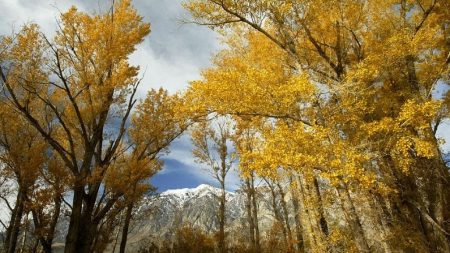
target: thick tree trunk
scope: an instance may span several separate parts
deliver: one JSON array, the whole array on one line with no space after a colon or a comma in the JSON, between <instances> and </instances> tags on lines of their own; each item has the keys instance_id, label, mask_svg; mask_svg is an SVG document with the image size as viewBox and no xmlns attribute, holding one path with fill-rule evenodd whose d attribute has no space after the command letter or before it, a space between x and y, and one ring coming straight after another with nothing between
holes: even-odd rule
<instances>
[{"instance_id":1,"label":"thick tree trunk","mask_svg":"<svg viewBox=\"0 0 450 253\"><path fill-rule=\"evenodd\" d=\"M292 233L289 220L289 212L287 207L287 203L285 200L285 195L286 195L283 189L283 188L279 182L277 182L277 186L279 190L280 196L281 205L282 207L284 220L286 228L288 244L288 252L292 252L293 251L293 247L292 243L293 241L292 237Z\"/></svg>"},{"instance_id":2,"label":"thick tree trunk","mask_svg":"<svg viewBox=\"0 0 450 253\"><path fill-rule=\"evenodd\" d=\"M369 203L371 208L375 213L376 211L376 217L378 224L379 222L380 229L380 233L381 242L383 249L385 253L391 253L392 251L390 244L389 246L389 241L388 239L390 235L390 231L387 221L386 223L386 219L389 219L390 215L384 210L386 209L384 206L384 201L379 201L383 199L382 198L382 197L376 193L375 194L371 194L367 197L370 198Z\"/></svg>"},{"instance_id":3,"label":"thick tree trunk","mask_svg":"<svg viewBox=\"0 0 450 253\"><path fill-rule=\"evenodd\" d=\"M41 241L41 244L43 252L48 253L52 253L52 248L51 244L43 243Z\"/></svg>"},{"instance_id":4,"label":"thick tree trunk","mask_svg":"<svg viewBox=\"0 0 450 253\"><path fill-rule=\"evenodd\" d=\"M69 230L66 239L66 244L65 253L88 253L94 251L94 243L99 233L99 224L106 214L109 209L103 209L106 208L110 208L114 202L113 198L109 204L104 206L98 210L95 208L98 194L99 183L98 185L89 185L89 191L87 194L82 186L78 186L74 188L74 193L71 218L70 219Z\"/></svg>"},{"instance_id":5,"label":"thick tree trunk","mask_svg":"<svg viewBox=\"0 0 450 253\"><path fill-rule=\"evenodd\" d=\"M98 237L98 224L94 222L90 221L92 222L84 222L82 227L79 231L78 238L80 238L78 243L79 247L77 252L82 253L88 253L95 252L96 249L94 247L94 242Z\"/></svg>"},{"instance_id":6,"label":"thick tree trunk","mask_svg":"<svg viewBox=\"0 0 450 253\"><path fill-rule=\"evenodd\" d=\"M318 204L317 199L311 191L306 179L299 175L298 178L300 192L299 197L299 202L301 205L300 210L304 211L303 212L302 217L304 217L305 222L303 222L304 226L303 235L307 236L306 238L304 247L306 252L316 253L321 252L327 252L329 251L327 246L326 237L321 228L319 220L320 220L319 215L316 211L317 205Z\"/></svg>"},{"instance_id":7,"label":"thick tree trunk","mask_svg":"<svg viewBox=\"0 0 450 253\"><path fill-rule=\"evenodd\" d=\"M17 194L15 206L12 212L11 220L8 227L5 242L5 252L10 253L15 253L16 250L19 233L24 210L24 203L26 195L23 188L19 186L18 194Z\"/></svg>"},{"instance_id":8,"label":"thick tree trunk","mask_svg":"<svg viewBox=\"0 0 450 253\"><path fill-rule=\"evenodd\" d=\"M25 249L25 245L27 240L28 234L28 213L25 214L25 219L24 223L23 232L22 240L19 253L23 253Z\"/></svg>"},{"instance_id":9,"label":"thick tree trunk","mask_svg":"<svg viewBox=\"0 0 450 253\"><path fill-rule=\"evenodd\" d=\"M286 227L284 223L284 220L281 213L280 214L279 208L277 204L277 196L276 191L272 182L271 183L268 179L264 179L269 187L272 197L272 207L275 217L275 218L280 225L282 226L283 238L286 248L288 248L288 240L287 231Z\"/></svg>"},{"instance_id":10,"label":"thick tree trunk","mask_svg":"<svg viewBox=\"0 0 450 253\"><path fill-rule=\"evenodd\" d=\"M345 185L341 187L337 187L337 192L341 202L343 210L345 213L346 217L348 217L348 221L350 228L353 233L357 246L360 252L371 252L364 229L363 228L362 223L358 215L348 190Z\"/></svg>"},{"instance_id":11,"label":"thick tree trunk","mask_svg":"<svg viewBox=\"0 0 450 253\"><path fill-rule=\"evenodd\" d=\"M317 209L319 213L319 221L320 227L323 233L327 236L328 236L329 232L328 224L326 219L323 206L322 195L320 191L319 183L317 177L314 177L313 181L315 193L315 197L317 198L318 207Z\"/></svg>"},{"instance_id":12,"label":"thick tree trunk","mask_svg":"<svg viewBox=\"0 0 450 253\"><path fill-rule=\"evenodd\" d=\"M431 159L417 158L413 166L411 166L408 174L404 174L396 168L395 163L391 157L387 156L383 160L386 171L390 174L395 182L400 194L393 199L391 201L395 225L402 226L402 224L395 221L402 221L409 224L407 236L413 236L417 238L414 242L414 247L433 252L441 253L450 251L448 235L446 237L445 224L440 225L438 221L448 213L448 208L442 208L441 206L448 206L448 179L448 173L440 158ZM408 245L400 245L401 247L408 247ZM402 248L398 250L405 250Z\"/></svg>"},{"instance_id":13,"label":"thick tree trunk","mask_svg":"<svg viewBox=\"0 0 450 253\"><path fill-rule=\"evenodd\" d=\"M32 253L36 253L38 250L38 246L39 248L40 243L38 239L36 239L30 252Z\"/></svg>"},{"instance_id":14,"label":"thick tree trunk","mask_svg":"<svg viewBox=\"0 0 450 253\"><path fill-rule=\"evenodd\" d=\"M306 202L306 191L303 182L303 180L300 175L298 178L299 192L299 199L300 209L302 213L299 215L304 221L301 223L304 224L302 233L304 236L304 244L303 246L305 250L305 252L312 252L312 248L316 246L320 246L317 241L316 239L316 235L313 230L313 225L311 220L311 216L310 212L309 207Z\"/></svg>"},{"instance_id":15,"label":"thick tree trunk","mask_svg":"<svg viewBox=\"0 0 450 253\"><path fill-rule=\"evenodd\" d=\"M450 220L450 178L449 171L442 159L441 155L439 152L440 157L436 158L432 168L429 170L433 171L432 182L429 183L428 194L430 201L429 207L430 211L430 217L437 223L432 227L437 240L436 241L438 250L442 252L450 252L450 224L448 224Z\"/></svg>"},{"instance_id":16,"label":"thick tree trunk","mask_svg":"<svg viewBox=\"0 0 450 253\"><path fill-rule=\"evenodd\" d=\"M303 233L302 235L303 228L302 223L300 217L300 209L297 189L292 188L293 180L292 175L290 178L290 183L291 185L290 190L292 198L292 202L294 211L295 231L296 235L296 239L297 251L300 252L304 252Z\"/></svg>"},{"instance_id":17,"label":"thick tree trunk","mask_svg":"<svg viewBox=\"0 0 450 253\"><path fill-rule=\"evenodd\" d=\"M132 215L133 203L129 203L127 207L125 217L122 233L120 247L120 253L125 253L125 252L127 241L129 226L131 219Z\"/></svg>"},{"instance_id":18,"label":"thick tree trunk","mask_svg":"<svg viewBox=\"0 0 450 253\"><path fill-rule=\"evenodd\" d=\"M82 208L84 191L81 186L74 187L74 192L72 208L72 212L70 217L70 221L68 231L66 238L65 249L64 253L78 253L80 248L79 236L82 224Z\"/></svg>"}]
</instances>

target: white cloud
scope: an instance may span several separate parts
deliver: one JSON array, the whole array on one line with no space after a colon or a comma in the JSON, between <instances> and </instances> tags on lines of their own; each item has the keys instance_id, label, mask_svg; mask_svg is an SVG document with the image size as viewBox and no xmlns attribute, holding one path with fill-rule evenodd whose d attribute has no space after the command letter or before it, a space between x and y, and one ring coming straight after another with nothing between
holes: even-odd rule
<instances>
[{"instance_id":1,"label":"white cloud","mask_svg":"<svg viewBox=\"0 0 450 253\"><path fill-rule=\"evenodd\" d=\"M48 35L53 35L56 27L56 21L60 12L63 12L70 8L72 5L76 4L79 10L86 10L84 3L77 3L73 1L63 0L57 1L53 0L39 1L9 0L0 0L0 5L2 8L2 14L0 17L1 24L0 29L0 34L10 34L13 29L16 31L23 25L27 23L34 22L38 24L43 32Z\"/></svg>"},{"instance_id":2,"label":"white cloud","mask_svg":"<svg viewBox=\"0 0 450 253\"><path fill-rule=\"evenodd\" d=\"M180 25L180 20L189 14L182 8L180 0L136 0L132 2L146 22L151 22L152 32L130 57L130 63L141 66L141 75L147 69L138 95L144 96L148 89L163 87L173 93L187 87L188 81L198 79L201 68L209 67L211 54L220 48L215 33L205 27L194 25ZM0 0L2 11L0 18L0 34L10 34L13 30L18 31L23 24L33 22L37 23L45 34L50 37L55 33L60 12L64 12L74 4L79 10L94 13L107 9L110 1L50 0L33 1L17 0Z\"/></svg>"},{"instance_id":3,"label":"white cloud","mask_svg":"<svg viewBox=\"0 0 450 253\"><path fill-rule=\"evenodd\" d=\"M132 64L140 66L143 78L139 92L140 97L145 96L145 93L151 88L157 89L162 87L173 93L182 90L187 87L188 81L198 79L199 77L200 68L199 67L182 60L172 62L165 58L157 56L152 48L147 44L143 44L138 47L136 52L130 56L130 61Z\"/></svg>"},{"instance_id":4,"label":"white cloud","mask_svg":"<svg viewBox=\"0 0 450 253\"><path fill-rule=\"evenodd\" d=\"M149 89L162 87L173 93L187 87L189 81L199 78L200 70L210 65L211 54L220 48L215 33L205 27L194 25L180 25L180 19L189 15L181 6L181 0L136 0L132 2L140 14L144 17L144 21L151 23L152 32L130 57L130 62L141 67L141 75L146 71L139 92L139 96L143 97ZM25 23L34 22L38 24L43 32L49 37L53 36L57 27L57 22L60 12L64 12L74 4L79 10L92 13L107 9L111 1L51 0L32 1L22 0L0 0L0 5L2 9L2 15L0 15L0 34L10 34L13 30L17 31ZM185 135L175 142L171 148L171 153L166 157L178 161L190 168L188 172L206 182L213 183L213 179L195 163L191 153L190 138ZM167 173L164 169L161 173Z\"/></svg>"},{"instance_id":5,"label":"white cloud","mask_svg":"<svg viewBox=\"0 0 450 253\"><path fill-rule=\"evenodd\" d=\"M448 119L446 120L444 120L439 127L437 132L436 135L439 138L443 139L445 142L441 147L442 151L445 153L446 153L450 152L450 120Z\"/></svg>"}]
</instances>

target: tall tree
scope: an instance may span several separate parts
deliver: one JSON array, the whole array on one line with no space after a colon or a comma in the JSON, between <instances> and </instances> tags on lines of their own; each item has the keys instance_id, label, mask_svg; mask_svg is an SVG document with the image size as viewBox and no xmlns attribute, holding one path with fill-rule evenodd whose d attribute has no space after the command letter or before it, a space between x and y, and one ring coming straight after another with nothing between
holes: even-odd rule
<instances>
[{"instance_id":1,"label":"tall tree","mask_svg":"<svg viewBox=\"0 0 450 253\"><path fill-rule=\"evenodd\" d=\"M133 208L136 202L149 188L147 178L155 174L162 167L162 161L158 158L161 153L167 151L171 142L182 134L191 123L186 116L178 111L183 107L183 98L179 95L169 95L167 91L162 89L156 90L151 89L148 93L146 99L138 105L132 117L132 125L129 130L130 140L130 144L134 147L131 154L123 160L123 164L119 166L122 175L130 180L122 181L123 185L123 191L127 192L126 206L120 248L121 253L125 252L126 245L129 226L131 221ZM143 171L147 171L147 175L140 175ZM117 176L124 178L119 175L114 174L112 180Z\"/></svg>"},{"instance_id":2,"label":"tall tree","mask_svg":"<svg viewBox=\"0 0 450 253\"><path fill-rule=\"evenodd\" d=\"M22 225L22 219L29 211L27 204L30 200L37 186L40 170L42 170L46 163L48 158L45 154L47 147L46 143L34 129L30 127L28 123L9 106L2 102L0 112L1 119L0 126L0 146L1 150L0 161L3 165L2 166L3 173L9 175L17 189L16 198L14 202L10 204L7 198L4 199L11 210L10 219L6 231L5 243L3 244L5 252L12 253L16 252L17 244Z\"/></svg>"},{"instance_id":3,"label":"tall tree","mask_svg":"<svg viewBox=\"0 0 450 253\"><path fill-rule=\"evenodd\" d=\"M184 4L193 15L196 23L208 25L227 32L229 48L220 53L215 62L215 67L204 72L202 81L192 82L191 94L207 98L199 104L216 113L265 118L273 127L260 131L265 143L261 150L243 156L258 162L254 164L255 170L276 170L282 167L300 173L304 200L311 198L318 205L323 189L315 187L317 179L338 191L342 208L347 214L347 225L359 251L369 251L376 242L367 237L369 227L365 225L355 202L361 194L373 198L380 193L393 209L394 222L387 232L400 231L405 240L383 239L400 251L415 248L437 252L449 251L448 228L444 221L449 218L449 212L442 207L448 205L450 197L448 189L449 173L439 153L439 144L433 130L442 103L433 98L432 93L438 83L445 83L449 76L450 50L448 42L449 28L446 21L450 15L448 1L292 1L254 1L192 0ZM324 216L319 209L309 209L317 235L309 246L320 252L328 249L334 243L332 234L327 234L321 225ZM404 226L413 226L412 231Z\"/></svg>"},{"instance_id":4,"label":"tall tree","mask_svg":"<svg viewBox=\"0 0 450 253\"><path fill-rule=\"evenodd\" d=\"M151 160L161 151L174 136L160 138L161 142L156 149L150 140L143 139L131 145L127 144L130 121L129 117L137 101L135 97L140 81L137 77L139 68L128 63L128 57L150 31L150 25L143 22L129 0L115 1L107 12L91 15L79 11L74 7L61 15L58 32L52 40L44 36L35 24L26 25L19 33L2 39L0 73L4 96L9 105L15 108L39 134L50 148L57 155L69 172L67 176L72 197L70 221L65 247L65 253L92 252L103 239L98 238L105 223L109 223L120 210L124 201L135 196L119 182L122 178L111 176L121 172L130 174L131 185L137 186L147 178L154 174ZM37 111L33 103L42 103L42 109ZM125 159L127 167L123 167Z\"/></svg>"},{"instance_id":5,"label":"tall tree","mask_svg":"<svg viewBox=\"0 0 450 253\"><path fill-rule=\"evenodd\" d=\"M244 183L243 187L246 195L246 204L247 220L249 227L249 233L252 252L260 252L261 248L258 213L258 193L255 182L256 178L256 174L255 171L249 168L248 160L243 162L239 162L239 169L241 178L243 178ZM256 136L257 132L249 125L247 121L243 120L237 117L235 119L237 123L236 132L233 137L233 139L236 149L237 154L245 153L257 148L260 140Z\"/></svg>"},{"instance_id":6,"label":"tall tree","mask_svg":"<svg viewBox=\"0 0 450 253\"><path fill-rule=\"evenodd\" d=\"M226 176L231 169L235 158L234 152L230 150L232 139L232 134L229 123L224 119L220 119L214 124L209 125L207 121L200 122L192 132L192 141L194 145L193 155L199 163L202 163L208 166L213 176L220 184L221 193L218 197L219 201L219 210L218 212L219 228L218 240L219 252L223 253L227 252L227 248L225 235L226 215Z\"/></svg>"}]
</instances>

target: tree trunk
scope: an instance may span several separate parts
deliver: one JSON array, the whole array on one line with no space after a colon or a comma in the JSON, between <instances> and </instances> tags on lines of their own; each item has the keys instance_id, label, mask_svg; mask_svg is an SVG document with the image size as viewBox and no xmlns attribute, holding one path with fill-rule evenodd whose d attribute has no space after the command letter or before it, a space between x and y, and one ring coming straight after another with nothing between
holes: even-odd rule
<instances>
[{"instance_id":1,"label":"tree trunk","mask_svg":"<svg viewBox=\"0 0 450 253\"><path fill-rule=\"evenodd\" d=\"M301 204L300 210L304 212L303 216L305 220L304 233L302 234L310 237L305 242L304 249L305 247L305 252L328 252L328 249L326 240L326 236L323 232L319 224L318 217L319 215L315 213L317 206L314 206L313 203L318 204L316 200L310 190L311 186L307 186L307 181L300 174L298 177L300 193L300 199L299 203Z\"/></svg>"},{"instance_id":2,"label":"tree trunk","mask_svg":"<svg viewBox=\"0 0 450 253\"><path fill-rule=\"evenodd\" d=\"M82 224L82 209L84 190L81 186L74 187L74 192L72 208L72 212L70 217L70 221L68 231L66 238L65 249L64 253L78 253L80 248L80 244L78 236L80 232L80 227Z\"/></svg>"},{"instance_id":3,"label":"tree trunk","mask_svg":"<svg viewBox=\"0 0 450 253\"><path fill-rule=\"evenodd\" d=\"M260 236L259 229L258 212L258 208L256 199L256 195L255 182L254 175L252 175L251 180L252 200L253 210L253 214L255 230L255 240L256 250L257 252L261 252Z\"/></svg>"},{"instance_id":4,"label":"tree trunk","mask_svg":"<svg viewBox=\"0 0 450 253\"><path fill-rule=\"evenodd\" d=\"M246 204L247 216L247 220L249 224L249 233L252 251L254 253L256 253L256 249L255 232L254 222L252 212L252 191L251 187L250 178L246 178L245 180L246 188L246 195L247 199Z\"/></svg>"},{"instance_id":5,"label":"tree trunk","mask_svg":"<svg viewBox=\"0 0 450 253\"><path fill-rule=\"evenodd\" d=\"M297 251L300 252L304 252L303 236L302 234L303 228L300 217L300 211L298 195L296 188L295 190L291 185L290 189L292 197L292 201L294 212L295 229L296 237ZM293 180L292 175L290 178L290 183L292 186Z\"/></svg>"},{"instance_id":6,"label":"tree trunk","mask_svg":"<svg viewBox=\"0 0 450 253\"><path fill-rule=\"evenodd\" d=\"M95 251L94 245L94 241L98 238L98 224L91 221L89 222L83 222L82 225L81 230L80 228L78 236L79 240L79 244L78 242L79 247L77 252L80 253L90 253ZM88 216L83 216L86 217L90 217Z\"/></svg>"},{"instance_id":7,"label":"tree trunk","mask_svg":"<svg viewBox=\"0 0 450 253\"><path fill-rule=\"evenodd\" d=\"M288 248L288 240L287 231L282 215L278 209L276 191L275 191L273 183L268 180L270 179L266 179L264 178L265 181L269 187L272 197L272 207L275 217L275 218L280 225L282 226L283 238L286 248Z\"/></svg>"},{"instance_id":8,"label":"tree trunk","mask_svg":"<svg viewBox=\"0 0 450 253\"><path fill-rule=\"evenodd\" d=\"M52 245L47 243L42 243L41 241L41 247L42 245L43 252L48 253L52 253Z\"/></svg>"},{"instance_id":9,"label":"tree trunk","mask_svg":"<svg viewBox=\"0 0 450 253\"><path fill-rule=\"evenodd\" d=\"M112 253L115 253L116 248L118 243L120 232L121 232L120 227L122 225L123 217L124 216L123 213L120 215L120 219L118 224L116 236L115 234L114 238L114 242L112 250Z\"/></svg>"},{"instance_id":10,"label":"tree trunk","mask_svg":"<svg viewBox=\"0 0 450 253\"><path fill-rule=\"evenodd\" d=\"M22 187L19 187L18 193L16 199L15 207L14 208L11 216L11 220L7 230L7 233L5 241L5 252L10 253L15 253L17 245L17 241L19 234L21 222L23 216L24 208L25 193Z\"/></svg>"},{"instance_id":11,"label":"tree trunk","mask_svg":"<svg viewBox=\"0 0 450 253\"><path fill-rule=\"evenodd\" d=\"M280 199L283 212L283 215L286 228L288 244L288 252L292 252L293 251L292 238L292 234L289 219L289 213L285 199L285 195L286 195L280 183L278 182L277 181L277 186L279 190L280 194Z\"/></svg>"},{"instance_id":12,"label":"tree trunk","mask_svg":"<svg viewBox=\"0 0 450 253\"><path fill-rule=\"evenodd\" d=\"M30 252L32 253L36 253L38 250L38 248L40 244L38 239L36 239Z\"/></svg>"},{"instance_id":13,"label":"tree trunk","mask_svg":"<svg viewBox=\"0 0 450 253\"><path fill-rule=\"evenodd\" d=\"M338 195L341 201L343 210L348 218L348 222L355 238L355 240L360 252L371 252L361 221L354 206L353 201L350 196L349 191L345 185L341 187L337 187Z\"/></svg>"},{"instance_id":14,"label":"tree trunk","mask_svg":"<svg viewBox=\"0 0 450 253\"><path fill-rule=\"evenodd\" d=\"M129 203L127 207L125 217L122 233L120 247L120 253L125 253L125 252L127 241L129 226L131 219L132 215L133 203Z\"/></svg>"},{"instance_id":15,"label":"tree trunk","mask_svg":"<svg viewBox=\"0 0 450 253\"><path fill-rule=\"evenodd\" d=\"M89 185L89 192L86 193L81 183L80 186L76 186L73 191L74 193L71 218L70 219L69 230L66 239L66 244L65 253L88 253L94 251L94 242L99 234L99 224L103 218L107 213L107 209L95 210L98 193L98 185ZM96 217L93 216L96 211ZM106 204L105 206L102 208L106 208Z\"/></svg>"},{"instance_id":16,"label":"tree trunk","mask_svg":"<svg viewBox=\"0 0 450 253\"><path fill-rule=\"evenodd\" d=\"M320 227L323 233L327 236L328 236L329 232L328 224L326 220L324 211L323 206L322 196L321 194L319 185L317 177L314 177L313 181L315 193L317 199L319 216L319 221Z\"/></svg>"},{"instance_id":17,"label":"tree trunk","mask_svg":"<svg viewBox=\"0 0 450 253\"><path fill-rule=\"evenodd\" d=\"M386 219L390 215L385 213L385 207L384 209L383 204L380 200L382 197L375 193L376 194L370 194L369 197L370 198L369 202L371 209L375 211L376 213L376 218L378 221L380 228L380 236L383 249L385 253L390 253L392 252L391 247L390 248L388 237L389 239L390 232Z\"/></svg>"},{"instance_id":18,"label":"tree trunk","mask_svg":"<svg viewBox=\"0 0 450 253\"><path fill-rule=\"evenodd\" d=\"M450 177L446 166L441 157L434 159L433 163L425 163L432 166L431 168L427 167L426 171L432 171L431 179L428 183L427 190L427 197L429 200L429 215L436 223L436 225L431 225L432 230L435 237L436 251L441 252L450 252L450 232L448 222L450 219L450 212L448 207L450 206ZM446 233L442 232L437 226L441 227Z\"/></svg>"},{"instance_id":19,"label":"tree trunk","mask_svg":"<svg viewBox=\"0 0 450 253\"><path fill-rule=\"evenodd\" d=\"M219 251L222 253L226 253L225 236L225 206L226 198L225 185L223 180L221 183L221 192L219 210Z\"/></svg>"},{"instance_id":20,"label":"tree trunk","mask_svg":"<svg viewBox=\"0 0 450 253\"><path fill-rule=\"evenodd\" d=\"M41 234L37 236L38 241L41 245L45 253L51 253L52 251L52 245L57 223L59 218L61 207L61 196L56 196L54 199L54 210L50 221L48 230L45 235ZM35 229L45 229L43 224L41 222L40 224L40 219L36 210L32 210L32 215L34 223Z\"/></svg>"},{"instance_id":21,"label":"tree trunk","mask_svg":"<svg viewBox=\"0 0 450 253\"><path fill-rule=\"evenodd\" d=\"M20 251L18 252L23 253L25 249L25 244L27 240L28 234L28 212L27 214L26 212L25 217L23 232L22 240L21 244L20 249Z\"/></svg>"}]
</instances>

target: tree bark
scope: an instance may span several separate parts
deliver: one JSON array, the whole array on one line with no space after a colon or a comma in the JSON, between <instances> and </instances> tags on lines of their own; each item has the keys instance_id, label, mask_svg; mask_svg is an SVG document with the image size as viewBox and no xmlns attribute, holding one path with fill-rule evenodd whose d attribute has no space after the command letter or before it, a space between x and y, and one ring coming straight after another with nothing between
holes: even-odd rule
<instances>
[{"instance_id":1,"label":"tree bark","mask_svg":"<svg viewBox=\"0 0 450 253\"><path fill-rule=\"evenodd\" d=\"M246 204L247 216L247 220L249 224L249 233L252 251L254 253L256 253L256 249L255 232L254 221L252 211L252 191L251 187L250 178L246 178L245 180L246 190L246 195L247 199Z\"/></svg>"},{"instance_id":2,"label":"tree bark","mask_svg":"<svg viewBox=\"0 0 450 253\"><path fill-rule=\"evenodd\" d=\"M320 189L317 177L314 177L313 181L315 193L317 200L318 204L319 220L320 227L323 233L327 236L328 236L329 232L328 224L326 220L323 206L322 195L320 191Z\"/></svg>"},{"instance_id":3,"label":"tree bark","mask_svg":"<svg viewBox=\"0 0 450 253\"><path fill-rule=\"evenodd\" d=\"M253 212L255 231L255 240L256 250L257 252L261 252L260 235L259 228L258 213L258 209L256 197L255 181L254 176L253 174L251 180L252 198Z\"/></svg>"},{"instance_id":4,"label":"tree bark","mask_svg":"<svg viewBox=\"0 0 450 253\"><path fill-rule=\"evenodd\" d=\"M348 223L349 221L350 228L353 233L356 242L360 252L371 252L364 230L362 226L362 223L358 215L348 190L345 185L341 187L337 187L337 192L339 197L341 201L343 210L348 218Z\"/></svg>"},{"instance_id":5,"label":"tree bark","mask_svg":"<svg viewBox=\"0 0 450 253\"><path fill-rule=\"evenodd\" d=\"M25 249L25 245L27 240L28 234L28 213L26 213L25 216L24 226L22 240L19 253L23 253Z\"/></svg>"},{"instance_id":6,"label":"tree bark","mask_svg":"<svg viewBox=\"0 0 450 253\"><path fill-rule=\"evenodd\" d=\"M286 228L288 244L288 252L292 252L293 251L293 247L292 242L293 242L292 237L292 233L289 220L289 212L287 207L287 203L285 200L285 195L286 195L283 189L283 188L279 182L277 182L277 186L279 190L280 196L281 205L282 207L284 220Z\"/></svg>"},{"instance_id":7,"label":"tree bark","mask_svg":"<svg viewBox=\"0 0 450 253\"><path fill-rule=\"evenodd\" d=\"M127 241L129 226L131 219L132 215L133 203L129 203L127 207L125 217L122 233L120 247L120 253L125 253L125 252Z\"/></svg>"},{"instance_id":8,"label":"tree bark","mask_svg":"<svg viewBox=\"0 0 450 253\"><path fill-rule=\"evenodd\" d=\"M8 253L15 253L17 245L17 242L19 234L21 222L23 216L24 208L24 203L26 195L25 190L21 187L19 187L18 193L16 199L16 203L12 213L11 220L7 230L7 233L5 241L5 251Z\"/></svg>"},{"instance_id":9,"label":"tree bark","mask_svg":"<svg viewBox=\"0 0 450 253\"><path fill-rule=\"evenodd\" d=\"M82 221L82 208L84 189L80 186L76 186L73 190L74 194L73 198L72 211L70 218L70 221L68 231L66 238L65 250L64 253L78 253L78 251L81 247L80 246L79 238L78 236L80 232L80 228Z\"/></svg>"},{"instance_id":10,"label":"tree bark","mask_svg":"<svg viewBox=\"0 0 450 253\"><path fill-rule=\"evenodd\" d=\"M303 237L302 233L303 229L302 223L300 217L300 209L298 195L296 188L295 190L291 185L290 190L292 198L292 202L294 211L295 231L296 235L296 239L297 251L300 252L304 252L305 250L304 248ZM290 177L290 183L292 186L293 180L292 176L290 176Z\"/></svg>"},{"instance_id":11,"label":"tree bark","mask_svg":"<svg viewBox=\"0 0 450 253\"><path fill-rule=\"evenodd\" d=\"M225 206L226 198L225 185L223 180L221 183L221 192L219 208L219 251L222 253L226 253L225 236Z\"/></svg>"},{"instance_id":12,"label":"tree bark","mask_svg":"<svg viewBox=\"0 0 450 253\"><path fill-rule=\"evenodd\" d=\"M277 196L276 191L272 182L268 181L270 180L264 178L270 190L272 197L272 207L275 217L275 218L280 225L282 226L283 238L283 239L287 249L288 247L288 240L287 231L282 215L278 209L277 200Z\"/></svg>"},{"instance_id":13,"label":"tree bark","mask_svg":"<svg viewBox=\"0 0 450 253\"><path fill-rule=\"evenodd\" d=\"M320 221L319 214L315 211L317 207L313 204L319 204L313 193L315 191L311 191L312 186L307 184L308 182L303 176L299 175L298 177L300 193L299 195L300 197L301 209L304 213L305 220L306 220L303 234L309 237L304 246L305 251L314 252L329 252L328 246L326 240L326 236L323 231L320 225Z\"/></svg>"}]
</instances>

